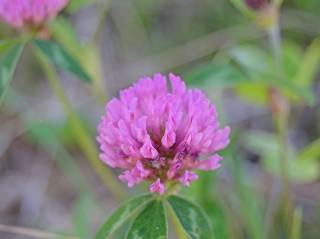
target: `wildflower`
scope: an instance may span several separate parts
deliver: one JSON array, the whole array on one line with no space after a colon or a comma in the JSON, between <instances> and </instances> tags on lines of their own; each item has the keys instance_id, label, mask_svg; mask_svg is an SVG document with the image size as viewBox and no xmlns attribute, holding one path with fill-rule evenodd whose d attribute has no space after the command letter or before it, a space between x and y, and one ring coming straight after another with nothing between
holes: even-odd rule
<instances>
[{"instance_id":1,"label":"wildflower","mask_svg":"<svg viewBox=\"0 0 320 239\"><path fill-rule=\"evenodd\" d=\"M57 14L60 11L65 7L69 0L0 0L0 18L2 19L10 25L15 28L31 28L33 29L40 28L49 20L53 19Z\"/></svg>"},{"instance_id":2,"label":"wildflower","mask_svg":"<svg viewBox=\"0 0 320 239\"><path fill-rule=\"evenodd\" d=\"M220 162L222 158L216 153L228 146L230 127L219 128L215 106L209 102L208 98L198 89L187 89L185 83L177 76L170 74L169 79L171 84L168 88L166 77L160 74L155 74L153 78L149 77L142 78L132 86L120 92L120 97L112 99L106 106L106 114L102 117L98 127L98 140L101 152L100 159L113 168L119 168L124 170L118 178L127 183L130 188L143 181L151 181L150 192L165 193L166 182L177 183L187 186L199 177L193 169L206 170L214 170L220 167Z\"/></svg>"}]
</instances>

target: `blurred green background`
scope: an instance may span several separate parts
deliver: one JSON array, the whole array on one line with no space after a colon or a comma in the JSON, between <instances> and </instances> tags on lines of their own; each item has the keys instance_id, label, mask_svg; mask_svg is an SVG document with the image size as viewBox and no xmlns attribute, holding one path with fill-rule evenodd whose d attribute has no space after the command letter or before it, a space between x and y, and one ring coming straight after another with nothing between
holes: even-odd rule
<instances>
[{"instance_id":1,"label":"blurred green background","mask_svg":"<svg viewBox=\"0 0 320 239\"><path fill-rule=\"evenodd\" d=\"M224 152L223 167L217 171L202 173L200 179L182 192L202 206L208 215L217 239L316 239L320 238L320 84L319 76L320 50L320 0L285 0L281 6L267 1L266 7L254 10L246 7L242 0L113 0L72 0L68 6L49 27L52 37L80 62L93 79L93 83L87 84L68 73L58 70L58 75L64 91L81 120L83 127L95 141L97 123L104 110L105 102L115 96L119 90L128 86L142 76L156 72L181 74L189 86L203 89L217 106L222 124L232 126L232 143ZM0 224L32 228L54 233L64 233L89 239L111 211L119 205L125 198L146 190L146 184L130 190L122 183L114 189L108 188L108 182L103 183L86 158L94 157L95 152L88 153L78 142L81 135L73 130L74 118L70 117L52 91L30 48L25 48L16 70L11 86L0 109ZM4 24L0 22L0 39L15 37L17 33ZM0 226L0 238L35 238L31 236L2 232ZM121 232L113 238L124 238ZM118 171L111 171L115 178ZM176 238L172 232L169 238Z\"/></svg>"}]
</instances>

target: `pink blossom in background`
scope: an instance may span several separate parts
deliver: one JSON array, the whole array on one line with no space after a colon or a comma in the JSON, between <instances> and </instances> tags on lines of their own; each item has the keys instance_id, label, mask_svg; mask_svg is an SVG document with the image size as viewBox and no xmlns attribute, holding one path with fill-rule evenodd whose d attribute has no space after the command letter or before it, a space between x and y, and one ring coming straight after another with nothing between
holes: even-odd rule
<instances>
[{"instance_id":1,"label":"pink blossom in background","mask_svg":"<svg viewBox=\"0 0 320 239\"><path fill-rule=\"evenodd\" d=\"M247 6L253 9L260 9L267 6L269 4L270 0L247 0L245 1L247 5Z\"/></svg>"},{"instance_id":2,"label":"pink blossom in background","mask_svg":"<svg viewBox=\"0 0 320 239\"><path fill-rule=\"evenodd\" d=\"M0 18L2 19L13 27L20 28L28 26L35 27L41 26L43 24L47 21L55 17L59 11L61 11L67 4L69 0L0 0Z\"/></svg>"},{"instance_id":3,"label":"pink blossom in background","mask_svg":"<svg viewBox=\"0 0 320 239\"><path fill-rule=\"evenodd\" d=\"M170 86L167 85L166 77L160 74L156 74L152 77L144 77L132 86L120 92L120 99L114 97L106 106L106 112L98 126L98 140L101 152L100 157L109 167L124 169L119 178L131 187L143 181L151 181L150 191L162 194L166 191L166 182L175 182L187 186L199 177L193 169L206 170L214 170L220 167L221 158L217 153L229 144L230 127L219 128L216 109L202 91L197 89L187 89L185 84L180 77L173 74L169 75Z\"/></svg>"}]
</instances>

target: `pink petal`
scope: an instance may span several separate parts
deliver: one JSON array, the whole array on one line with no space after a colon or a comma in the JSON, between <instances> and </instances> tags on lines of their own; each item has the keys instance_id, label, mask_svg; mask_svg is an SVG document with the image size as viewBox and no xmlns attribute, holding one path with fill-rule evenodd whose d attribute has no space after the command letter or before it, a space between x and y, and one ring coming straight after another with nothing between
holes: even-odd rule
<instances>
[{"instance_id":1,"label":"pink petal","mask_svg":"<svg viewBox=\"0 0 320 239\"><path fill-rule=\"evenodd\" d=\"M209 159L205 160L203 160L199 161L198 164L197 168L205 171L218 169L221 165L220 166L220 162L223 158L217 154L216 154Z\"/></svg>"},{"instance_id":2,"label":"pink petal","mask_svg":"<svg viewBox=\"0 0 320 239\"><path fill-rule=\"evenodd\" d=\"M142 180L139 178L137 178L137 176L133 174L133 172L129 170L124 171L120 176L119 174L119 179L124 182L127 182L128 186L129 187L131 188L132 187L140 181Z\"/></svg>"},{"instance_id":3,"label":"pink petal","mask_svg":"<svg viewBox=\"0 0 320 239\"><path fill-rule=\"evenodd\" d=\"M182 81L180 77L175 75L172 73L170 73L169 76L170 82L171 80L172 90L173 94L180 95L184 94L186 91L186 86L184 82Z\"/></svg>"},{"instance_id":4,"label":"pink petal","mask_svg":"<svg viewBox=\"0 0 320 239\"><path fill-rule=\"evenodd\" d=\"M165 188L164 184L162 184L159 178L156 181L150 185L149 189L151 192L158 193L161 195L163 195L165 192Z\"/></svg>"},{"instance_id":5,"label":"pink petal","mask_svg":"<svg viewBox=\"0 0 320 239\"><path fill-rule=\"evenodd\" d=\"M169 170L167 171L167 175L168 179L173 179L181 168L182 167L182 163L183 162L179 161L170 166Z\"/></svg>"},{"instance_id":6,"label":"pink petal","mask_svg":"<svg viewBox=\"0 0 320 239\"><path fill-rule=\"evenodd\" d=\"M119 177L120 180L128 183L128 187L132 187L136 184L139 183L148 177L151 173L151 171L147 169L146 170L140 160L138 160L137 159L136 164L131 170L127 170L122 173Z\"/></svg>"},{"instance_id":7,"label":"pink petal","mask_svg":"<svg viewBox=\"0 0 320 239\"><path fill-rule=\"evenodd\" d=\"M183 185L188 186L191 184L189 183L195 180L198 179L198 175L195 173L191 171L186 170L183 175L179 178L179 180Z\"/></svg>"},{"instance_id":8,"label":"pink petal","mask_svg":"<svg viewBox=\"0 0 320 239\"><path fill-rule=\"evenodd\" d=\"M114 168L118 166L117 160L113 158L109 157L106 155L102 153L99 156L102 161L112 168Z\"/></svg>"},{"instance_id":9,"label":"pink petal","mask_svg":"<svg viewBox=\"0 0 320 239\"><path fill-rule=\"evenodd\" d=\"M212 144L214 151L222 150L223 149L228 145L230 141L229 139L230 131L231 131L230 127L226 127L217 131L212 143Z\"/></svg>"},{"instance_id":10,"label":"pink petal","mask_svg":"<svg viewBox=\"0 0 320 239\"><path fill-rule=\"evenodd\" d=\"M158 156L158 152L157 151L153 146L151 142L151 140L149 136L146 141L142 147L140 148L140 152L143 157L145 158L154 159Z\"/></svg>"},{"instance_id":11,"label":"pink petal","mask_svg":"<svg viewBox=\"0 0 320 239\"><path fill-rule=\"evenodd\" d=\"M175 133L169 125L170 124L167 124L165 132L161 140L162 145L166 148L170 148L175 143L176 139L176 135Z\"/></svg>"}]
</instances>

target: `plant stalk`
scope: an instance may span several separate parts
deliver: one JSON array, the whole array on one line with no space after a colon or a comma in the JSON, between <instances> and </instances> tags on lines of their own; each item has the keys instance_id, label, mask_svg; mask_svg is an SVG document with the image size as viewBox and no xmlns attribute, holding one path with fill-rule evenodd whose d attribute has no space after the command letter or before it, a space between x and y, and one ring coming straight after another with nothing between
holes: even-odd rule
<instances>
[{"instance_id":1,"label":"plant stalk","mask_svg":"<svg viewBox=\"0 0 320 239\"><path fill-rule=\"evenodd\" d=\"M73 109L67 97L54 69L43 54L43 53L36 49L35 50L36 56L43 70L46 75L51 88L53 92L62 104L63 108L69 119L71 123L71 129L74 134L78 144L80 148L83 152L90 164L101 180L107 188L117 199L121 199L124 197L124 193L120 184L114 177L111 171L99 160L98 155L98 151L89 134L83 125L81 121Z\"/></svg>"},{"instance_id":2,"label":"plant stalk","mask_svg":"<svg viewBox=\"0 0 320 239\"><path fill-rule=\"evenodd\" d=\"M301 234L302 230L301 231L302 223L302 219L303 213L301 208L296 208L294 212L292 225L290 238L293 239L299 239L301 238Z\"/></svg>"},{"instance_id":3,"label":"plant stalk","mask_svg":"<svg viewBox=\"0 0 320 239\"><path fill-rule=\"evenodd\" d=\"M288 120L289 108L287 100L279 90L271 86L270 93L271 97L270 101L273 118L277 133L280 147L280 165L284 188L287 189L289 181L288 178L288 163L287 136ZM276 19L273 25L269 28L267 32L274 57L276 72L279 77L283 76L282 75L282 70L281 66L282 60L282 47L281 34L279 26L279 21L280 20Z\"/></svg>"},{"instance_id":4,"label":"plant stalk","mask_svg":"<svg viewBox=\"0 0 320 239\"><path fill-rule=\"evenodd\" d=\"M273 119L276 130L279 146L280 167L282 182L282 193L280 209L281 207L284 211L284 215L282 215L283 221L287 227L286 229L288 234L290 230L290 226L291 196L290 188L289 171L289 165L288 144L287 140L288 136L288 121L289 117L290 107L289 103L287 99L279 89L275 87L270 87L269 91L270 93L270 103L272 114ZM275 64L275 68L277 76L281 78L283 74L282 67L282 45L281 34L279 24L279 14L276 14L274 22L267 31L269 41L273 54ZM277 8L278 13L280 8Z\"/></svg>"}]
</instances>

